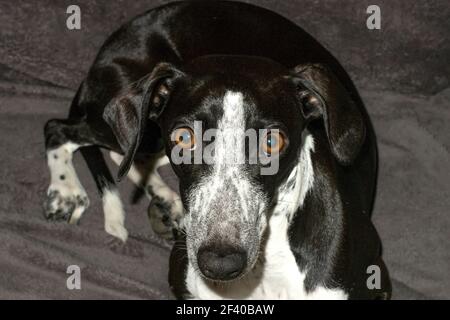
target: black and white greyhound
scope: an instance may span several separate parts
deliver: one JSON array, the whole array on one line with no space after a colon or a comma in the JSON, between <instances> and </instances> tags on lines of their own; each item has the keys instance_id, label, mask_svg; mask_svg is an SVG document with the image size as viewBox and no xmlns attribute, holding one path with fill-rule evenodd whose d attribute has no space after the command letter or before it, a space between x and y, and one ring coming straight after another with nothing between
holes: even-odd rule
<instances>
[{"instance_id":1,"label":"black and white greyhound","mask_svg":"<svg viewBox=\"0 0 450 320\"><path fill-rule=\"evenodd\" d=\"M275 13L248 4L222 1L192 1L171 3L146 12L120 28L106 41L73 100L68 119L49 121L45 127L46 148L51 181L44 207L47 219L77 223L90 202L72 165L72 154L79 149L92 172L103 200L106 232L126 242L128 233L124 226L125 213L113 178L99 148L109 149L115 161L120 163L119 179L128 174L135 182L142 183L135 161L148 158L151 170L145 183L152 200L149 210L153 225L161 234L176 227L176 241L171 255L169 281L176 298L214 299L219 298L265 299L381 299L390 297L390 281L380 253L380 240L370 218L376 183L377 164L376 141L368 116L350 78L332 55L302 29ZM245 144L234 139L250 129L265 133L257 138L257 147L279 166L274 174L262 174L261 169L269 165L261 161L238 163L227 161L228 155L237 153L249 160ZM213 161L189 163L173 161L174 147L187 154L196 152L208 143L213 146ZM156 168L169 162L179 179L179 195L166 186ZM367 286L370 265L379 270L379 286ZM216 129L216 136L209 140L201 136L209 129ZM202 124L200 136L193 128L196 121Z\"/></svg>"}]
</instances>

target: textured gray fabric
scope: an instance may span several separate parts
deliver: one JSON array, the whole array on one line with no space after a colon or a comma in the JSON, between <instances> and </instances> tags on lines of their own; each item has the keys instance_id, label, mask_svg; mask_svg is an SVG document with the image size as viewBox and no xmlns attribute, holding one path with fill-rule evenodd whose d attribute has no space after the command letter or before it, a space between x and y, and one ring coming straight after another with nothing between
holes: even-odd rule
<instances>
[{"instance_id":1,"label":"textured gray fabric","mask_svg":"<svg viewBox=\"0 0 450 320\"><path fill-rule=\"evenodd\" d=\"M36 5L34 1L0 2L0 185L0 298L69 298L73 299L110 298L146 298L157 299L170 297L167 281L168 259L170 244L160 240L153 235L146 216L147 200L131 205L129 200L134 188L129 182L120 183L120 188L128 215L126 223L131 238L123 248L104 232L101 202L86 166L79 155L75 155L75 165L92 203L79 226L46 222L42 215L41 203L49 180L44 154L43 125L50 118L65 117L75 89L85 74L101 43L109 33L134 15L156 5L157 1L78 1L82 9L82 31L65 30L65 10L69 2L45 0ZM448 248L450 224L449 151L450 92L449 85L449 7L446 1L400 1L396 2L378 1L382 9L384 29L378 33L364 29L366 1L348 1L347 5L337 5L337 1L267 1L257 2L298 22L325 44L343 63L357 83L375 126L380 151L380 168L377 197L373 219L383 241L385 260L393 279L395 299L450 298L450 252ZM82 268L82 291L69 291L66 287L66 267L73 263ZM176 186L173 175L165 167L163 176Z\"/></svg>"},{"instance_id":2,"label":"textured gray fabric","mask_svg":"<svg viewBox=\"0 0 450 320\"><path fill-rule=\"evenodd\" d=\"M341 62L354 78L358 86L373 89L385 89L406 92L436 93L450 85L450 63L440 63L450 58L450 7L447 0L378 0L374 2L370 0L291 0L287 1L269 0L248 0L243 2L253 3L279 13L297 23L323 43ZM20 1L0 1L0 36L2 43L0 47L0 63L6 64L44 80L69 87L76 88L85 75L100 46L107 36L132 17L160 4L171 2L166 0L118 0L112 1L90 0L65 1L43 0L37 2L30 0ZM66 27L66 7L72 4L79 5L82 13L81 30L70 31ZM382 26L381 30L371 31L366 28L367 7L373 3L381 7Z\"/></svg>"}]
</instances>

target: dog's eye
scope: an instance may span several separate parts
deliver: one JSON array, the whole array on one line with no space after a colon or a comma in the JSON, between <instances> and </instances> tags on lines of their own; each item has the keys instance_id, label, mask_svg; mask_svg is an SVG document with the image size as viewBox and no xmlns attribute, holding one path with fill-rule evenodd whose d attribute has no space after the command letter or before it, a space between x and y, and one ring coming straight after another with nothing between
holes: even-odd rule
<instances>
[{"instance_id":1,"label":"dog's eye","mask_svg":"<svg viewBox=\"0 0 450 320\"><path fill-rule=\"evenodd\" d=\"M173 131L172 136L172 141L177 145L184 149L193 149L195 146L195 138L194 133L191 128L185 127L181 127L183 128L178 128Z\"/></svg>"},{"instance_id":2,"label":"dog's eye","mask_svg":"<svg viewBox=\"0 0 450 320\"><path fill-rule=\"evenodd\" d=\"M285 142L285 136L278 130L269 130L265 136L264 137L262 145L262 148L265 154L271 156L269 155L280 153L284 148L286 143Z\"/></svg>"}]
</instances>

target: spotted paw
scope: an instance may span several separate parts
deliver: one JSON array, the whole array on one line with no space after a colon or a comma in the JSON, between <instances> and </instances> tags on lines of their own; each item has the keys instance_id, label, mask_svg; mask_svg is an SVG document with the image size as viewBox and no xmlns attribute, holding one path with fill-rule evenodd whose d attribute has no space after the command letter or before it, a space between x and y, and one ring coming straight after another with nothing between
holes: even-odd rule
<instances>
[{"instance_id":1,"label":"spotted paw","mask_svg":"<svg viewBox=\"0 0 450 320\"><path fill-rule=\"evenodd\" d=\"M71 193L56 189L49 188L46 199L44 203L44 213L47 220L54 221L66 221L73 224L78 222L78 220L89 205L89 200L87 196L84 192L75 192Z\"/></svg>"},{"instance_id":2,"label":"spotted paw","mask_svg":"<svg viewBox=\"0 0 450 320\"><path fill-rule=\"evenodd\" d=\"M174 232L178 226L178 215L174 211L174 205L155 195L151 201L148 210L148 214L153 231L159 236L163 238L169 240L174 238Z\"/></svg>"}]
</instances>

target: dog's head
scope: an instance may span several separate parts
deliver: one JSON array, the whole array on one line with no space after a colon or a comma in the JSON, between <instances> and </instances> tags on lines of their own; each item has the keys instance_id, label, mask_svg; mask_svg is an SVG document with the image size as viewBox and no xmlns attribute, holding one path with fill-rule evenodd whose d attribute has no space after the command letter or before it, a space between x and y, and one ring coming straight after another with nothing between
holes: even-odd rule
<instances>
[{"instance_id":1,"label":"dog's head","mask_svg":"<svg viewBox=\"0 0 450 320\"><path fill-rule=\"evenodd\" d=\"M358 153L365 136L364 123L359 110L337 78L323 65L302 65L290 70L268 59L239 56L208 56L199 58L180 68L164 63L157 65L153 72L132 94L115 101L106 108L105 115L125 153L125 157L120 169L121 176L127 172L142 137L147 121L156 121L160 126L167 153L180 182L180 192L186 212L185 229L189 262L206 278L223 281L237 278L253 267L258 257L260 246L279 188L298 164L303 142L302 136L309 122L314 119L322 119L331 151L339 163L346 165L352 162Z\"/></svg>"}]
</instances>

